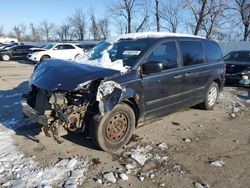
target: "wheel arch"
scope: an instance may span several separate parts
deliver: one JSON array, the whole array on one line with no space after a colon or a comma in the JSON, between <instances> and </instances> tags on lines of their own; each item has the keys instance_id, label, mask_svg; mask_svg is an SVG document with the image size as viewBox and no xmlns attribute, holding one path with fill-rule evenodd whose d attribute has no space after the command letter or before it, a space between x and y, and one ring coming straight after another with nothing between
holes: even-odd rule
<instances>
[{"instance_id":1,"label":"wheel arch","mask_svg":"<svg viewBox=\"0 0 250 188\"><path fill-rule=\"evenodd\" d=\"M45 55L41 55L40 60L41 62L41 59L45 56L49 57L50 59L51 57L51 56L47 54L43 54Z\"/></svg>"},{"instance_id":2,"label":"wheel arch","mask_svg":"<svg viewBox=\"0 0 250 188\"><path fill-rule=\"evenodd\" d=\"M220 80L221 79L214 79L213 82L214 82L218 85L219 89L220 90L221 90L223 86Z\"/></svg>"},{"instance_id":3,"label":"wheel arch","mask_svg":"<svg viewBox=\"0 0 250 188\"><path fill-rule=\"evenodd\" d=\"M139 119L140 111L138 106L134 98L133 97L129 97L131 98L128 98L120 102L128 104L133 110L135 115L136 121L136 126L137 128L137 123Z\"/></svg>"}]
</instances>

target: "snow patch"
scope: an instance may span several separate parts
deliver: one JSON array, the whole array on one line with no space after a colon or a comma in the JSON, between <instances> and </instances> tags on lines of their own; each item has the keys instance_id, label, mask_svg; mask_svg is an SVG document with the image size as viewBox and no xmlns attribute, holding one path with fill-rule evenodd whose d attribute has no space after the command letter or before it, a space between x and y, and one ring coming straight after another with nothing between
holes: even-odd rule
<instances>
[{"instance_id":1,"label":"snow patch","mask_svg":"<svg viewBox=\"0 0 250 188\"><path fill-rule=\"evenodd\" d=\"M112 46L112 44L110 47L102 52L102 56L98 59L94 60L89 60L89 55L88 55L81 57L80 57L75 60L79 63L86 64L93 66L96 66L105 68L117 70L123 73L127 72L128 71L128 67L124 67L123 65L123 61L120 59L112 62L109 56L108 50L113 47Z\"/></svg>"},{"instance_id":2,"label":"snow patch","mask_svg":"<svg viewBox=\"0 0 250 188\"><path fill-rule=\"evenodd\" d=\"M175 33L165 32L142 32L140 33L130 33L116 36L108 38L106 41L112 44L116 42L121 39L132 39L147 38L152 37L152 38L169 37L190 37L201 38L205 38L203 37L197 36L186 34Z\"/></svg>"},{"instance_id":3,"label":"snow patch","mask_svg":"<svg viewBox=\"0 0 250 188\"><path fill-rule=\"evenodd\" d=\"M34 158L27 157L16 147L13 140L11 136L15 134L13 130L5 131L0 130L0 163L1 169L0 180L7 180L0 183L0 185L4 187L8 187L13 185L20 181L22 185L24 183L26 187L33 187L49 185L56 186L61 186L69 180L73 183L77 182L79 185L79 179L81 179L80 184L86 179L86 175L88 168L88 161L86 160L77 163L76 168L81 170L81 173L75 172L76 171L71 172L71 170L73 169L68 168L64 165L57 165L44 167L40 167L38 162L33 159ZM70 172L73 175L69 176Z\"/></svg>"}]
</instances>

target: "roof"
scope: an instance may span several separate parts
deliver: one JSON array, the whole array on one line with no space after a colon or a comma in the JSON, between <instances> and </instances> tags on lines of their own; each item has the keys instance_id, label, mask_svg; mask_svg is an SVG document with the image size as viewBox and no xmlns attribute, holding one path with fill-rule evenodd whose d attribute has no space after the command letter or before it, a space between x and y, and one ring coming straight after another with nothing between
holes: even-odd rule
<instances>
[{"instance_id":1,"label":"roof","mask_svg":"<svg viewBox=\"0 0 250 188\"><path fill-rule=\"evenodd\" d=\"M131 39L148 38L155 38L172 37L184 37L199 38L203 38L205 37L198 36L187 34L174 33L166 32L142 32L140 33L132 33L124 34L108 38L106 41L110 43L114 43L119 40L122 39Z\"/></svg>"}]
</instances>

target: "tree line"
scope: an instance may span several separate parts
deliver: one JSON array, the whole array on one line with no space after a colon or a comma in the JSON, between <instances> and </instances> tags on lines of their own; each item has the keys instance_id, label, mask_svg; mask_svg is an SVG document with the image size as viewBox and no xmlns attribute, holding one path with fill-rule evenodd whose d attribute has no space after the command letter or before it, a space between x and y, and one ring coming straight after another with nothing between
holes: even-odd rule
<instances>
[{"instance_id":1,"label":"tree line","mask_svg":"<svg viewBox=\"0 0 250 188\"><path fill-rule=\"evenodd\" d=\"M94 8L84 12L81 8L77 9L69 16L59 24L55 24L45 20L37 24L31 23L27 25L22 24L14 25L12 29L8 34L4 33L4 28L0 25L0 35L14 37L22 41L57 41L80 40L90 39L99 40L104 39L111 35L111 26L112 28L112 34L119 34L135 32L154 31L164 31L186 33L203 36L221 41L249 41L250 30L249 26L250 22L250 4L248 0L178 0L174 1L166 0L111 0L106 5L107 14L97 19Z\"/></svg>"}]
</instances>

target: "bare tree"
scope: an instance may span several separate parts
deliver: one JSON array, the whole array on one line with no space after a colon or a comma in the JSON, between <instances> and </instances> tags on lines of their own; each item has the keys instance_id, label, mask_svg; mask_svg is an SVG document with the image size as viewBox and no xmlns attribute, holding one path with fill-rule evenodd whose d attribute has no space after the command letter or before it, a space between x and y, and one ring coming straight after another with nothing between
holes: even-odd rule
<instances>
[{"instance_id":1,"label":"bare tree","mask_svg":"<svg viewBox=\"0 0 250 188\"><path fill-rule=\"evenodd\" d=\"M30 37L32 41L40 41L40 35L38 30L36 26L35 28L35 26L32 22L30 25L31 35L31 37Z\"/></svg>"},{"instance_id":2,"label":"bare tree","mask_svg":"<svg viewBox=\"0 0 250 188\"><path fill-rule=\"evenodd\" d=\"M228 10L228 6L225 0L216 0L218 1L211 2L209 9L210 9L210 13L205 17L204 16L204 20L201 26L201 29L205 32L206 38L210 38L217 33L219 33L219 31L227 21L225 18L226 18L224 14L225 10Z\"/></svg>"},{"instance_id":3,"label":"bare tree","mask_svg":"<svg viewBox=\"0 0 250 188\"><path fill-rule=\"evenodd\" d=\"M70 18L70 21L72 25L74 34L77 39L80 40L84 40L84 39L86 35L86 22L84 14L82 10L83 9L76 9L74 13Z\"/></svg>"},{"instance_id":4,"label":"bare tree","mask_svg":"<svg viewBox=\"0 0 250 188\"><path fill-rule=\"evenodd\" d=\"M0 36L3 36L4 34L4 29L2 25L0 25Z\"/></svg>"},{"instance_id":5,"label":"bare tree","mask_svg":"<svg viewBox=\"0 0 250 188\"><path fill-rule=\"evenodd\" d=\"M185 6L191 10L191 13L195 21L194 23L190 23L190 24L193 29L193 33L194 35L198 35L198 34L201 29L202 25L203 25L205 20L211 13L214 9L214 8L218 6L218 0L184 0L186 1Z\"/></svg>"},{"instance_id":6,"label":"bare tree","mask_svg":"<svg viewBox=\"0 0 250 188\"><path fill-rule=\"evenodd\" d=\"M149 17L149 13L147 4L148 0L117 0L117 1L110 5L109 6L109 12L115 17L115 21L116 20L122 19L118 22L120 27L120 23L124 23L123 20L125 20L126 24L125 26L122 26L122 28L126 28L126 33L131 33L133 27L136 32L137 32L142 30L144 25L147 23ZM140 20L141 17L141 21L133 26L133 20L136 16L138 21L139 20ZM134 26L137 25L138 25L138 27ZM138 11L141 10L143 11Z\"/></svg>"},{"instance_id":7,"label":"bare tree","mask_svg":"<svg viewBox=\"0 0 250 188\"><path fill-rule=\"evenodd\" d=\"M22 40L25 34L26 30L26 26L24 24L20 24L18 25L14 25L12 29L13 36L17 38L18 40Z\"/></svg>"},{"instance_id":8,"label":"bare tree","mask_svg":"<svg viewBox=\"0 0 250 188\"><path fill-rule=\"evenodd\" d=\"M100 34L101 38L106 39L110 34L109 26L109 22L108 18L102 18L104 19L100 19L98 22L99 30L100 30Z\"/></svg>"},{"instance_id":9,"label":"bare tree","mask_svg":"<svg viewBox=\"0 0 250 188\"><path fill-rule=\"evenodd\" d=\"M46 41L50 41L52 38L53 31L54 27L54 24L48 22L48 21L45 20L41 22L40 25L40 32L41 36L42 36L44 37Z\"/></svg>"},{"instance_id":10,"label":"bare tree","mask_svg":"<svg viewBox=\"0 0 250 188\"><path fill-rule=\"evenodd\" d=\"M159 0L155 0L155 9L156 23L157 30L159 33L160 29L160 22L159 7Z\"/></svg>"},{"instance_id":11,"label":"bare tree","mask_svg":"<svg viewBox=\"0 0 250 188\"><path fill-rule=\"evenodd\" d=\"M149 28L149 23L148 25L149 21L150 13L150 9L151 3L150 5L150 0L142 0L137 4L140 6L136 8L140 8L141 11L139 11L139 17L141 18L141 22L134 24L138 26L136 27L135 25L135 30L136 32L140 32L147 31Z\"/></svg>"},{"instance_id":12,"label":"bare tree","mask_svg":"<svg viewBox=\"0 0 250 188\"><path fill-rule=\"evenodd\" d=\"M55 32L58 36L58 37L61 41L65 41L69 40L70 33L70 29L71 27L69 23L67 23L67 20L62 23L63 24L58 25L55 31Z\"/></svg>"},{"instance_id":13,"label":"bare tree","mask_svg":"<svg viewBox=\"0 0 250 188\"><path fill-rule=\"evenodd\" d=\"M94 40L99 40L100 38L100 32L99 28L95 15L94 10L90 10L90 23L91 21L90 29L90 33L91 33Z\"/></svg>"},{"instance_id":14,"label":"bare tree","mask_svg":"<svg viewBox=\"0 0 250 188\"><path fill-rule=\"evenodd\" d=\"M238 11L239 15L240 14L241 19L241 23L242 23L244 27L243 35L243 39L245 42L248 38L250 33L249 29L250 19L250 4L248 0L235 0L236 6L234 9L234 10Z\"/></svg>"},{"instance_id":15,"label":"bare tree","mask_svg":"<svg viewBox=\"0 0 250 188\"><path fill-rule=\"evenodd\" d=\"M164 3L166 4L162 4L160 11L161 18L163 23L162 24L162 28L168 30L170 32L176 33L178 28L182 22L183 19L182 18L181 12L178 4L174 4Z\"/></svg>"}]
</instances>

